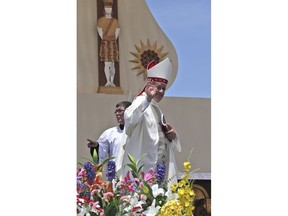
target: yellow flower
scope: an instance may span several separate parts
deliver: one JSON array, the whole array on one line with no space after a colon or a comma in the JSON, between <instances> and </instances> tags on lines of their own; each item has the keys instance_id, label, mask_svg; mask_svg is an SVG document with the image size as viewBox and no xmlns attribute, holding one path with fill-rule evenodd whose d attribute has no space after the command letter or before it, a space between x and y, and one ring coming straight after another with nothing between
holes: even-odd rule
<instances>
[{"instance_id":1,"label":"yellow flower","mask_svg":"<svg viewBox=\"0 0 288 216\"><path fill-rule=\"evenodd\" d=\"M178 182L178 187L180 187L180 188L184 186L185 186L186 182L183 180L182 180Z\"/></svg>"},{"instance_id":2,"label":"yellow flower","mask_svg":"<svg viewBox=\"0 0 288 216\"><path fill-rule=\"evenodd\" d=\"M185 192L184 189L183 190L182 188L178 190L178 194L179 196L184 195Z\"/></svg>"},{"instance_id":3,"label":"yellow flower","mask_svg":"<svg viewBox=\"0 0 288 216\"><path fill-rule=\"evenodd\" d=\"M190 162L184 162L184 170L185 172L189 172L191 168Z\"/></svg>"},{"instance_id":4,"label":"yellow flower","mask_svg":"<svg viewBox=\"0 0 288 216\"><path fill-rule=\"evenodd\" d=\"M190 176L189 172L191 168L190 162L184 162L184 170L186 174L181 176L181 180L176 184L171 185L171 191L177 193L178 197L178 201L172 200L170 200L167 204L163 205L160 211L159 216L179 216L177 215L186 216L193 216L193 209L195 208L193 204L195 197L195 193L192 189L192 184L190 180L189 181Z\"/></svg>"},{"instance_id":5,"label":"yellow flower","mask_svg":"<svg viewBox=\"0 0 288 216\"><path fill-rule=\"evenodd\" d=\"M190 197L191 196L195 196L195 194L194 190L190 189L189 192Z\"/></svg>"},{"instance_id":6,"label":"yellow flower","mask_svg":"<svg viewBox=\"0 0 288 216\"><path fill-rule=\"evenodd\" d=\"M176 192L177 188L177 184L172 184L171 187L172 192Z\"/></svg>"},{"instance_id":7,"label":"yellow flower","mask_svg":"<svg viewBox=\"0 0 288 216\"><path fill-rule=\"evenodd\" d=\"M186 200L185 205L186 208L190 205L192 204Z\"/></svg>"},{"instance_id":8,"label":"yellow flower","mask_svg":"<svg viewBox=\"0 0 288 216\"><path fill-rule=\"evenodd\" d=\"M163 206L162 207L160 211L159 216L182 216L182 207L178 202L174 200L171 200Z\"/></svg>"}]
</instances>

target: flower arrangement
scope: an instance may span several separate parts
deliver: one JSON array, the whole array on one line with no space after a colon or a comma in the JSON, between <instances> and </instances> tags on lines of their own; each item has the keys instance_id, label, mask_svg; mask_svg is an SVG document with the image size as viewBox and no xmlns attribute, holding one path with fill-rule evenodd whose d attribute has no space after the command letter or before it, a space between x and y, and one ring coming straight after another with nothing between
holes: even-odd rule
<instances>
[{"instance_id":1,"label":"flower arrangement","mask_svg":"<svg viewBox=\"0 0 288 216\"><path fill-rule=\"evenodd\" d=\"M165 171L165 163L160 163L154 168L149 169L147 173L143 172L143 165L140 165L141 160L145 155L137 160L130 155L128 155L131 163L126 165L130 168L125 177L120 180L115 171L115 162L110 158L106 160L101 164L95 164L96 159L93 156L93 161L86 161L77 172L77 212L78 216L108 216L112 215L119 216L162 216L177 215L193 216L195 193L192 189L193 181L189 180L189 175L191 167L189 162L184 162L184 169L185 173L178 182L177 184L172 184L170 188L166 188L169 181L164 181ZM106 181L102 181L103 168L106 163Z\"/></svg>"}]
</instances>

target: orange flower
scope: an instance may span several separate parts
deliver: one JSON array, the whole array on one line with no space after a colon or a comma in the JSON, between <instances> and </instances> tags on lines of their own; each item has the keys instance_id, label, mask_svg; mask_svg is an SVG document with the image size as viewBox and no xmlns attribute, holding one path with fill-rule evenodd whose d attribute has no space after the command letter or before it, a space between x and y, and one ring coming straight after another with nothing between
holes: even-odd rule
<instances>
[{"instance_id":1,"label":"orange flower","mask_svg":"<svg viewBox=\"0 0 288 216\"><path fill-rule=\"evenodd\" d=\"M100 185L107 184L109 183L106 181L101 181L102 177L102 173L100 172L98 173L97 173L93 183L94 183L100 186Z\"/></svg>"},{"instance_id":2,"label":"orange flower","mask_svg":"<svg viewBox=\"0 0 288 216\"><path fill-rule=\"evenodd\" d=\"M93 164L93 166L95 173L97 173L99 169L100 172L102 170L100 170L102 166L101 164L99 165L97 165Z\"/></svg>"},{"instance_id":3,"label":"orange flower","mask_svg":"<svg viewBox=\"0 0 288 216\"><path fill-rule=\"evenodd\" d=\"M112 182L109 182L107 186L107 191L109 192L113 192L113 186Z\"/></svg>"}]
</instances>

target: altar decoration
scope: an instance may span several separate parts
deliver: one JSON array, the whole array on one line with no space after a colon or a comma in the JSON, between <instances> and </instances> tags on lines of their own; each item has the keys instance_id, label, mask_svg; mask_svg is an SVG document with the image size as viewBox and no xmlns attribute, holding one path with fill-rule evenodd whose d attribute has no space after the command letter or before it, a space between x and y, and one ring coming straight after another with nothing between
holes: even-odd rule
<instances>
[{"instance_id":1,"label":"altar decoration","mask_svg":"<svg viewBox=\"0 0 288 216\"><path fill-rule=\"evenodd\" d=\"M167 187L169 180L164 181L166 168L164 163L159 163L155 168L151 168L147 173L143 172L143 166L140 161L145 155L137 160L130 155L128 155L131 163L127 164L129 170L126 175L121 180L117 175L115 171L115 162L110 158L106 160L101 164L95 164L96 159L86 161L77 171L77 215L80 216L165 216L193 216L195 194L192 188L194 182L189 178L191 171L191 167L190 162L184 162L184 174L177 184L172 184L171 187ZM106 180L102 180L102 176L105 171Z\"/></svg>"}]
</instances>

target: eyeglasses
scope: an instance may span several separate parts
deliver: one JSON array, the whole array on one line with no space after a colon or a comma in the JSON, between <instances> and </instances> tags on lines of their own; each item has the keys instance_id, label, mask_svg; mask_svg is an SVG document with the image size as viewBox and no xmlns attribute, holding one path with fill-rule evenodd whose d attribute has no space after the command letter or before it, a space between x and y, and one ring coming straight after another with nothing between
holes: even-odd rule
<instances>
[{"instance_id":1,"label":"eyeglasses","mask_svg":"<svg viewBox=\"0 0 288 216\"><path fill-rule=\"evenodd\" d=\"M119 113L120 113L120 114L124 112L124 110L118 109L119 110L115 110L114 113L114 114Z\"/></svg>"}]
</instances>

